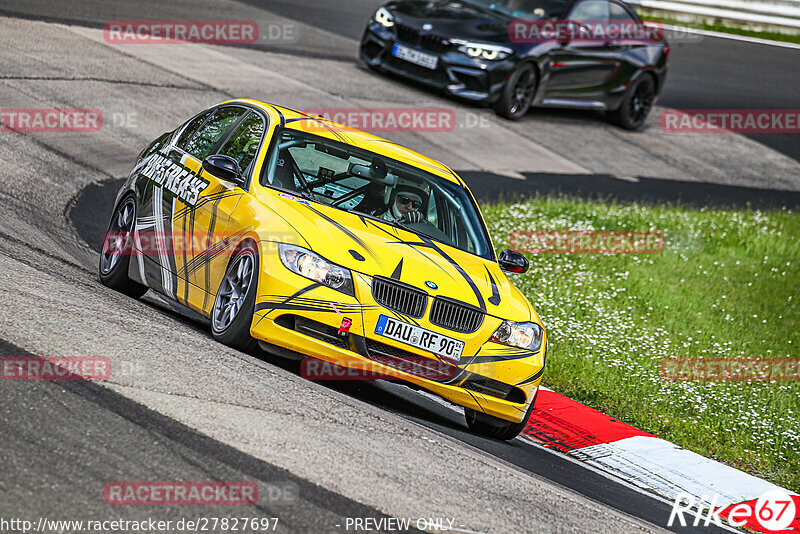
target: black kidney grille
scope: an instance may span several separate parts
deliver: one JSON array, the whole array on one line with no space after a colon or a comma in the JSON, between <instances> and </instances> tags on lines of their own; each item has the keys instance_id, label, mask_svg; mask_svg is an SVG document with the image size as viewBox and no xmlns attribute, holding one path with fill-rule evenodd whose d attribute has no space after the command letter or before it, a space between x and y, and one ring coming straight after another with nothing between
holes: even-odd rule
<instances>
[{"instance_id":1,"label":"black kidney grille","mask_svg":"<svg viewBox=\"0 0 800 534\"><path fill-rule=\"evenodd\" d=\"M422 33L415 28L402 24L396 24L396 34L399 41L434 52L439 53L444 52L450 48L450 43L446 38L433 34Z\"/></svg>"},{"instance_id":2,"label":"black kidney grille","mask_svg":"<svg viewBox=\"0 0 800 534\"><path fill-rule=\"evenodd\" d=\"M450 299L442 297L435 297L433 303L430 314L430 322L444 328L464 333L470 333L475 331L481 326L484 316L484 312L476 307Z\"/></svg>"},{"instance_id":3,"label":"black kidney grille","mask_svg":"<svg viewBox=\"0 0 800 534\"><path fill-rule=\"evenodd\" d=\"M423 291L412 286L386 278L376 276L373 279L372 290L375 301L387 308L411 317L419 318L422 317L426 308L428 295Z\"/></svg>"}]
</instances>

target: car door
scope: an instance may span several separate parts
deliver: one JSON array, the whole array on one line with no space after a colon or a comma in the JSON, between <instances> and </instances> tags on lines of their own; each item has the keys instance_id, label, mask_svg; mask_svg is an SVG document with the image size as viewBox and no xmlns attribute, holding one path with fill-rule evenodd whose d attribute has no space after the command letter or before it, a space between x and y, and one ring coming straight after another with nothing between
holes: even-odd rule
<instances>
[{"instance_id":1,"label":"car door","mask_svg":"<svg viewBox=\"0 0 800 534\"><path fill-rule=\"evenodd\" d=\"M174 261L174 236L172 231L174 215L173 204L178 204L180 195L187 201L193 200L186 195L187 185L192 184L190 191L199 193L207 183L192 173L185 171L180 162L181 158L175 147L176 142L190 138L216 110L210 109L202 112L178 129L154 149L145 151L135 169L137 195L139 206L133 239L137 250L135 266L131 265L130 277L176 299L178 283ZM185 178L185 187L179 187Z\"/></svg>"},{"instance_id":2,"label":"car door","mask_svg":"<svg viewBox=\"0 0 800 534\"><path fill-rule=\"evenodd\" d=\"M184 236L183 242L192 244L176 256L177 271L184 282L182 286L183 294L178 299L193 308L208 313L213 305L213 298L226 268L231 251L227 238L242 229L242 222L236 218L236 208L247 189L216 177L202 169L202 160L210 154L226 155L236 160L244 180L249 184L256 155L262 143L267 122L265 116L256 110L247 110L240 116L236 115L238 109L222 108L218 114L211 117L187 144L182 156L182 164L210 183L195 206L185 206L175 221ZM239 116L233 121L232 116Z\"/></svg>"},{"instance_id":3,"label":"car door","mask_svg":"<svg viewBox=\"0 0 800 534\"><path fill-rule=\"evenodd\" d=\"M567 18L572 28L570 39L561 39L551 53L551 69L547 92L547 96L561 98L584 98L602 94L606 88L606 83L618 68L620 45L618 39L604 39L601 34L594 32L589 28L607 24L610 18L611 4L608 0L582 0L574 5Z\"/></svg>"},{"instance_id":4,"label":"car door","mask_svg":"<svg viewBox=\"0 0 800 534\"><path fill-rule=\"evenodd\" d=\"M202 160L214 152L249 111L242 106L223 106L204 112L193 119L147 164L154 169L149 173L149 187L139 195L142 200L141 219L136 225L149 231L151 246L144 245L145 272L149 286L195 309L191 302L203 302L202 291L192 287L192 283L207 269L215 235L223 235L226 229L229 214L235 207L242 192L229 184L225 184L202 169Z\"/></svg>"}]
</instances>

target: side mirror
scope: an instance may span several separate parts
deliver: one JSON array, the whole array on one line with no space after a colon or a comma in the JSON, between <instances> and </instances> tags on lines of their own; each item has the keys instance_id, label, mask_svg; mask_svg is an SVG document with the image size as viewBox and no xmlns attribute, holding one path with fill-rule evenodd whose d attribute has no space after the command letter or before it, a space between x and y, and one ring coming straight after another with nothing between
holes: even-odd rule
<instances>
[{"instance_id":1,"label":"side mirror","mask_svg":"<svg viewBox=\"0 0 800 534\"><path fill-rule=\"evenodd\" d=\"M527 259L523 254L511 249L505 249L500 254L498 258L498 262L501 269L508 272L517 273L525 273L529 267L529 263Z\"/></svg>"},{"instance_id":2,"label":"side mirror","mask_svg":"<svg viewBox=\"0 0 800 534\"><path fill-rule=\"evenodd\" d=\"M210 155L203 161L202 166L204 170L216 177L237 184L235 185L244 186L244 181L241 175L238 164L234 158L223 155Z\"/></svg>"},{"instance_id":3,"label":"side mirror","mask_svg":"<svg viewBox=\"0 0 800 534\"><path fill-rule=\"evenodd\" d=\"M556 41L559 45L564 46L570 43L572 35L575 31L576 25L573 21L567 21L566 27L559 25L557 28Z\"/></svg>"}]
</instances>

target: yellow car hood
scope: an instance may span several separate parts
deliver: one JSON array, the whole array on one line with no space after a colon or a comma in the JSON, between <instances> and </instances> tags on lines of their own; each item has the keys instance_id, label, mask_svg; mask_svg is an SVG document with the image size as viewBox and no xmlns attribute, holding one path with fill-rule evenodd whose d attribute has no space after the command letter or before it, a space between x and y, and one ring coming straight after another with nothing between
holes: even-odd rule
<instances>
[{"instance_id":1,"label":"yellow car hood","mask_svg":"<svg viewBox=\"0 0 800 534\"><path fill-rule=\"evenodd\" d=\"M309 248L330 261L367 276L379 275L394 278L424 290L432 296L444 296L474 305L499 318L518 321L539 320L527 300L509 280L497 263L394 226L318 203L286 195L273 196L272 206L300 237L296 244Z\"/></svg>"}]
</instances>

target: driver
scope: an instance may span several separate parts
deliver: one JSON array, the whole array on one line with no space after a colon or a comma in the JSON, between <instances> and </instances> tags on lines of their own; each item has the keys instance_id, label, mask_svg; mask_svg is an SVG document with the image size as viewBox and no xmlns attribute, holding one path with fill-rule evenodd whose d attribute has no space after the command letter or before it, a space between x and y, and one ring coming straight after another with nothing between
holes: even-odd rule
<instances>
[{"instance_id":1,"label":"driver","mask_svg":"<svg viewBox=\"0 0 800 534\"><path fill-rule=\"evenodd\" d=\"M428 196L425 191L418 187L409 184L402 179L395 188L388 210L381 217L385 220L394 222L415 223L419 223L426 220L425 216Z\"/></svg>"}]
</instances>

